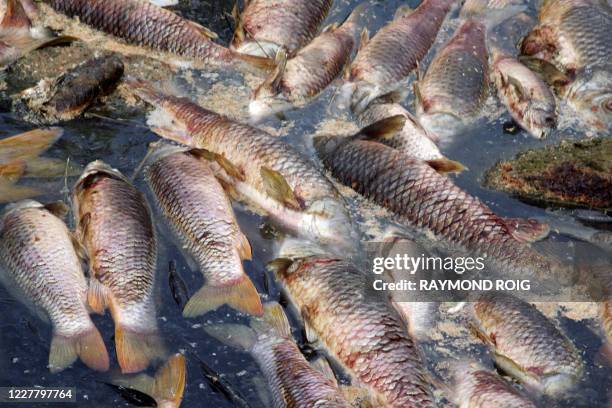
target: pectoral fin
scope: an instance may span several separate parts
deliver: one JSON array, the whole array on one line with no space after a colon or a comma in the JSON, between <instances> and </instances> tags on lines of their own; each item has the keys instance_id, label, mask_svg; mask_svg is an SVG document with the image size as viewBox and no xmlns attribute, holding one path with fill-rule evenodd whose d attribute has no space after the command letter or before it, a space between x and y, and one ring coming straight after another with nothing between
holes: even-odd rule
<instances>
[{"instance_id":1,"label":"pectoral fin","mask_svg":"<svg viewBox=\"0 0 612 408\"><path fill-rule=\"evenodd\" d=\"M294 209L298 210L302 208L299 201L293 191L291 187L286 180L283 175L276 171L267 167L261 167L260 172L264 185L269 196L278 201Z\"/></svg>"}]
</instances>

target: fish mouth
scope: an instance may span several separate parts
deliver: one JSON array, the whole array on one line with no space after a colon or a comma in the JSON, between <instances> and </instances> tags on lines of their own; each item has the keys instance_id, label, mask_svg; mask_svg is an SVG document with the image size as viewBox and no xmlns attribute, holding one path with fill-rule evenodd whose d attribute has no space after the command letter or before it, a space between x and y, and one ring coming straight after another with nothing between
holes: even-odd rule
<instances>
[{"instance_id":1,"label":"fish mouth","mask_svg":"<svg viewBox=\"0 0 612 408\"><path fill-rule=\"evenodd\" d=\"M549 110L531 106L525 114L523 119L524 127L535 137L539 139L543 139L547 137L556 126L556 117L555 113Z\"/></svg>"}]
</instances>

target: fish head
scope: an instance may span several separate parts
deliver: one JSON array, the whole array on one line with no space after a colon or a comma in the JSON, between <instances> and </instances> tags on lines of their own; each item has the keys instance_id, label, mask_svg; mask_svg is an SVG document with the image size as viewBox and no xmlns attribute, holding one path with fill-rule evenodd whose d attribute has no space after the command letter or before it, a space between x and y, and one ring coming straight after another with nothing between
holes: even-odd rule
<instances>
[{"instance_id":1,"label":"fish head","mask_svg":"<svg viewBox=\"0 0 612 408\"><path fill-rule=\"evenodd\" d=\"M556 126L556 114L553 108L552 112L547 105L533 103L526 110L522 121L525 128L535 137L539 139L546 138Z\"/></svg>"},{"instance_id":2,"label":"fish head","mask_svg":"<svg viewBox=\"0 0 612 408\"><path fill-rule=\"evenodd\" d=\"M355 228L342 202L335 199L325 198L314 202L305 210L301 222L300 229L306 236L321 244L331 252L344 258L357 255L359 248L360 237Z\"/></svg>"},{"instance_id":3,"label":"fish head","mask_svg":"<svg viewBox=\"0 0 612 408\"><path fill-rule=\"evenodd\" d=\"M569 87L567 95L570 102L584 120L598 130L603 131L612 129L612 75L609 70L596 70L592 72L585 72L579 75L576 79Z\"/></svg>"}]
</instances>

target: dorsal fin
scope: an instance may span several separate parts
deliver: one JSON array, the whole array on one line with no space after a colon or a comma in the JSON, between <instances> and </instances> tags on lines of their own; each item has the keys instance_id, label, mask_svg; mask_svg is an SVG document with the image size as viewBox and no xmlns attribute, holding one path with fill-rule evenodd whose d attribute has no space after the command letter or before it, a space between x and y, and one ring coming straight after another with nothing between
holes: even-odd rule
<instances>
[{"instance_id":1,"label":"dorsal fin","mask_svg":"<svg viewBox=\"0 0 612 408\"><path fill-rule=\"evenodd\" d=\"M403 129L407 118L403 115L395 115L376 122L362 129L359 133L354 136L353 140L370 140L375 141L381 139L390 139Z\"/></svg>"},{"instance_id":2,"label":"dorsal fin","mask_svg":"<svg viewBox=\"0 0 612 408\"><path fill-rule=\"evenodd\" d=\"M369 36L369 32L367 28L363 28L360 37L359 51L365 48L369 42L370 38Z\"/></svg>"}]
</instances>

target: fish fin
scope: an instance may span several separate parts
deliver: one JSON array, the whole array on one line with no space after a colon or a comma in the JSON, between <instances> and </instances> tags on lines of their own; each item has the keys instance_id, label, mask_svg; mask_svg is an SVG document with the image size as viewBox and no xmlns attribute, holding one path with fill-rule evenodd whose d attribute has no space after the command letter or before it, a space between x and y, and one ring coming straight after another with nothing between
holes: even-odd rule
<instances>
[{"instance_id":1,"label":"fish fin","mask_svg":"<svg viewBox=\"0 0 612 408\"><path fill-rule=\"evenodd\" d=\"M360 51L366 47L370 40L368 28L363 28L363 30L361 31L359 47L358 51Z\"/></svg>"},{"instance_id":2,"label":"fish fin","mask_svg":"<svg viewBox=\"0 0 612 408\"><path fill-rule=\"evenodd\" d=\"M24 160L18 159L10 162L6 164L0 165L0 178L8 183L14 183L18 181L25 173L26 169L26 164Z\"/></svg>"},{"instance_id":3,"label":"fish fin","mask_svg":"<svg viewBox=\"0 0 612 408\"><path fill-rule=\"evenodd\" d=\"M285 204L294 209L302 209L301 205L291 187L282 174L274 170L264 166L265 167L261 167L260 172L267 194L275 200Z\"/></svg>"},{"instance_id":4,"label":"fish fin","mask_svg":"<svg viewBox=\"0 0 612 408\"><path fill-rule=\"evenodd\" d=\"M16 185L12 182L4 180L0 177L0 203L8 203L22 200L44 194L44 191L32 187Z\"/></svg>"},{"instance_id":5,"label":"fish fin","mask_svg":"<svg viewBox=\"0 0 612 408\"><path fill-rule=\"evenodd\" d=\"M337 29L339 26L338 22L334 22L330 24L329 24L322 29L321 32L323 33L332 31Z\"/></svg>"},{"instance_id":6,"label":"fish fin","mask_svg":"<svg viewBox=\"0 0 612 408\"><path fill-rule=\"evenodd\" d=\"M260 297L256 288L248 276L244 275L243 279L236 284L229 286L218 287L206 285L201 288L190 298L183 311L183 317L194 317L199 316L216 309L222 305L226 304L239 311L255 316L260 316L264 313Z\"/></svg>"},{"instance_id":7,"label":"fish fin","mask_svg":"<svg viewBox=\"0 0 612 408\"><path fill-rule=\"evenodd\" d=\"M234 21L235 25L234 34L233 32L234 39L236 39L238 43L242 43L246 39L246 35L244 29L244 23L242 18L238 0L236 0L232 9L231 15Z\"/></svg>"},{"instance_id":8,"label":"fish fin","mask_svg":"<svg viewBox=\"0 0 612 408\"><path fill-rule=\"evenodd\" d=\"M319 337L318 335L311 326L309 322L311 317L310 314L309 309L306 305L300 309L300 314L302 318L304 326L304 330L307 341L311 343L316 343Z\"/></svg>"},{"instance_id":9,"label":"fish fin","mask_svg":"<svg viewBox=\"0 0 612 408\"><path fill-rule=\"evenodd\" d=\"M117 358L123 374L134 373L140 372L148 367L151 362L163 359L166 355L166 351L162 337L157 331L149 332L145 332L133 330L126 325L119 323L117 317L113 316L116 323L115 332L115 341Z\"/></svg>"},{"instance_id":10,"label":"fish fin","mask_svg":"<svg viewBox=\"0 0 612 408\"><path fill-rule=\"evenodd\" d=\"M110 303L110 290L105 286L98 280L92 277L89 283L89 287L87 295L87 302L90 308L94 313L99 314L104 314L104 312Z\"/></svg>"},{"instance_id":11,"label":"fish fin","mask_svg":"<svg viewBox=\"0 0 612 408\"><path fill-rule=\"evenodd\" d=\"M154 380L151 394L155 399L159 403L168 401L172 402L172 406L179 407L183 397L186 381L186 361L183 355L178 353L171 356L163 366L157 370Z\"/></svg>"},{"instance_id":12,"label":"fish fin","mask_svg":"<svg viewBox=\"0 0 612 408\"><path fill-rule=\"evenodd\" d=\"M256 56L247 54L237 53L232 54L235 56L238 62L248 65L244 68L248 71L251 66L257 70L268 72L273 70L276 67L274 59L269 57Z\"/></svg>"},{"instance_id":13,"label":"fish fin","mask_svg":"<svg viewBox=\"0 0 612 408\"><path fill-rule=\"evenodd\" d=\"M215 325L210 325L204 326L204 330L208 335L225 344L248 351L254 346L257 341L257 333L250 326L235 324L219 324Z\"/></svg>"},{"instance_id":14,"label":"fish fin","mask_svg":"<svg viewBox=\"0 0 612 408\"><path fill-rule=\"evenodd\" d=\"M20 29L27 30L29 36L29 29L31 25L31 22L19 0L6 0L6 6L5 13L1 22L0 23L0 33L6 30L18 30Z\"/></svg>"},{"instance_id":15,"label":"fish fin","mask_svg":"<svg viewBox=\"0 0 612 408\"><path fill-rule=\"evenodd\" d=\"M336 386L338 385L337 380L329 362L324 356L320 356L320 357L310 362L311 367L318 371L322 374L328 379L332 381Z\"/></svg>"},{"instance_id":16,"label":"fish fin","mask_svg":"<svg viewBox=\"0 0 612 408\"><path fill-rule=\"evenodd\" d=\"M107 371L109 368L109 357L103 340L99 332L96 327L92 325L90 329L84 332L79 333L71 337L66 337L58 334L54 334L51 344L49 358L49 367L51 372L54 373L61 371L69 366L79 357L85 365L96 371Z\"/></svg>"},{"instance_id":17,"label":"fish fin","mask_svg":"<svg viewBox=\"0 0 612 408\"><path fill-rule=\"evenodd\" d=\"M0 140L0 149L11 152L11 155L15 160L20 159L25 160L35 158L48 149L62 136L64 130L56 127L54 128L45 128L37 129L23 133L7 138Z\"/></svg>"},{"instance_id":18,"label":"fish fin","mask_svg":"<svg viewBox=\"0 0 612 408\"><path fill-rule=\"evenodd\" d=\"M419 81L418 79L413 82L414 102L414 108L416 112L420 106L421 107L424 106L423 101L422 95L420 89Z\"/></svg>"},{"instance_id":19,"label":"fish fin","mask_svg":"<svg viewBox=\"0 0 612 408\"><path fill-rule=\"evenodd\" d=\"M398 19L401 18L406 17L412 14L415 10L408 5L400 5L402 6L398 7L394 15L394 19Z\"/></svg>"},{"instance_id":20,"label":"fish fin","mask_svg":"<svg viewBox=\"0 0 612 408\"><path fill-rule=\"evenodd\" d=\"M484 343L490 347L494 347L495 346L495 342L479 327L474 323L469 321L468 325L468 329L471 334L476 338Z\"/></svg>"},{"instance_id":21,"label":"fish fin","mask_svg":"<svg viewBox=\"0 0 612 408\"><path fill-rule=\"evenodd\" d=\"M536 57L523 55L518 57L519 62L538 74L548 85L554 88L558 92L572 81L571 77L559 70L556 66L549 62Z\"/></svg>"},{"instance_id":22,"label":"fish fin","mask_svg":"<svg viewBox=\"0 0 612 408\"><path fill-rule=\"evenodd\" d=\"M48 203L44 205L44 208L52 214L61 219L65 218L67 214L68 214L70 210L68 206L62 201L58 201L54 202Z\"/></svg>"},{"instance_id":23,"label":"fish fin","mask_svg":"<svg viewBox=\"0 0 612 408\"><path fill-rule=\"evenodd\" d=\"M66 174L66 170L68 170L68 176L76 176L81 172L78 166L67 166L66 161L60 159L38 157L26 160L26 168L25 177L43 177L45 178L62 176Z\"/></svg>"},{"instance_id":24,"label":"fish fin","mask_svg":"<svg viewBox=\"0 0 612 408\"><path fill-rule=\"evenodd\" d=\"M276 94L280 93L283 76L285 72L287 61L287 54L284 48L280 48L277 53L275 59L276 68L274 70L266 79L261 86L265 89L267 89Z\"/></svg>"},{"instance_id":25,"label":"fish fin","mask_svg":"<svg viewBox=\"0 0 612 408\"><path fill-rule=\"evenodd\" d=\"M248 239L243 233L239 233L238 252L241 260L251 260L252 258L252 248Z\"/></svg>"},{"instance_id":26,"label":"fish fin","mask_svg":"<svg viewBox=\"0 0 612 408\"><path fill-rule=\"evenodd\" d=\"M245 177L242 171L221 154L214 153L205 149L192 149L188 152L195 156L212 162L216 162L229 176L240 181L244 181Z\"/></svg>"},{"instance_id":27,"label":"fish fin","mask_svg":"<svg viewBox=\"0 0 612 408\"><path fill-rule=\"evenodd\" d=\"M293 260L286 258L277 258L267 263L266 268L277 276L281 275L285 275L290 266L293 264Z\"/></svg>"},{"instance_id":28,"label":"fish fin","mask_svg":"<svg viewBox=\"0 0 612 408\"><path fill-rule=\"evenodd\" d=\"M404 98L405 98L405 94L399 90L395 90L388 93L379 97L379 99L389 103L401 103Z\"/></svg>"},{"instance_id":29,"label":"fish fin","mask_svg":"<svg viewBox=\"0 0 612 408\"><path fill-rule=\"evenodd\" d=\"M436 159L426 160L427 164L439 173L443 174L450 173L460 173L468 169L459 162L445 158Z\"/></svg>"},{"instance_id":30,"label":"fish fin","mask_svg":"<svg viewBox=\"0 0 612 408\"><path fill-rule=\"evenodd\" d=\"M502 6L494 4L491 0L467 0L462 7L460 13L460 18L465 19L473 19L478 20L484 24L487 30L490 30L516 14L526 10L526 6L522 5L510 5Z\"/></svg>"},{"instance_id":31,"label":"fish fin","mask_svg":"<svg viewBox=\"0 0 612 408\"><path fill-rule=\"evenodd\" d=\"M291 329L288 319L281 305L276 302L266 303L263 307L264 311L263 317L259 319L252 319L250 325L253 330L257 333L265 333L270 330L273 330L278 336L286 338L292 338Z\"/></svg>"},{"instance_id":32,"label":"fish fin","mask_svg":"<svg viewBox=\"0 0 612 408\"><path fill-rule=\"evenodd\" d=\"M211 40L217 39L218 35L213 31L203 26L192 21L187 22L191 26L202 35L206 37Z\"/></svg>"},{"instance_id":33,"label":"fish fin","mask_svg":"<svg viewBox=\"0 0 612 408\"><path fill-rule=\"evenodd\" d=\"M382 139L390 139L403 129L407 118L403 115L395 115L376 122L362 129L355 137L355 139L362 140L369 140L374 141Z\"/></svg>"},{"instance_id":34,"label":"fish fin","mask_svg":"<svg viewBox=\"0 0 612 408\"><path fill-rule=\"evenodd\" d=\"M547 237L550 231L550 226L547 224L539 222L533 219L517 218L502 218L502 221L514 238L519 241L527 243L539 241Z\"/></svg>"}]
</instances>

